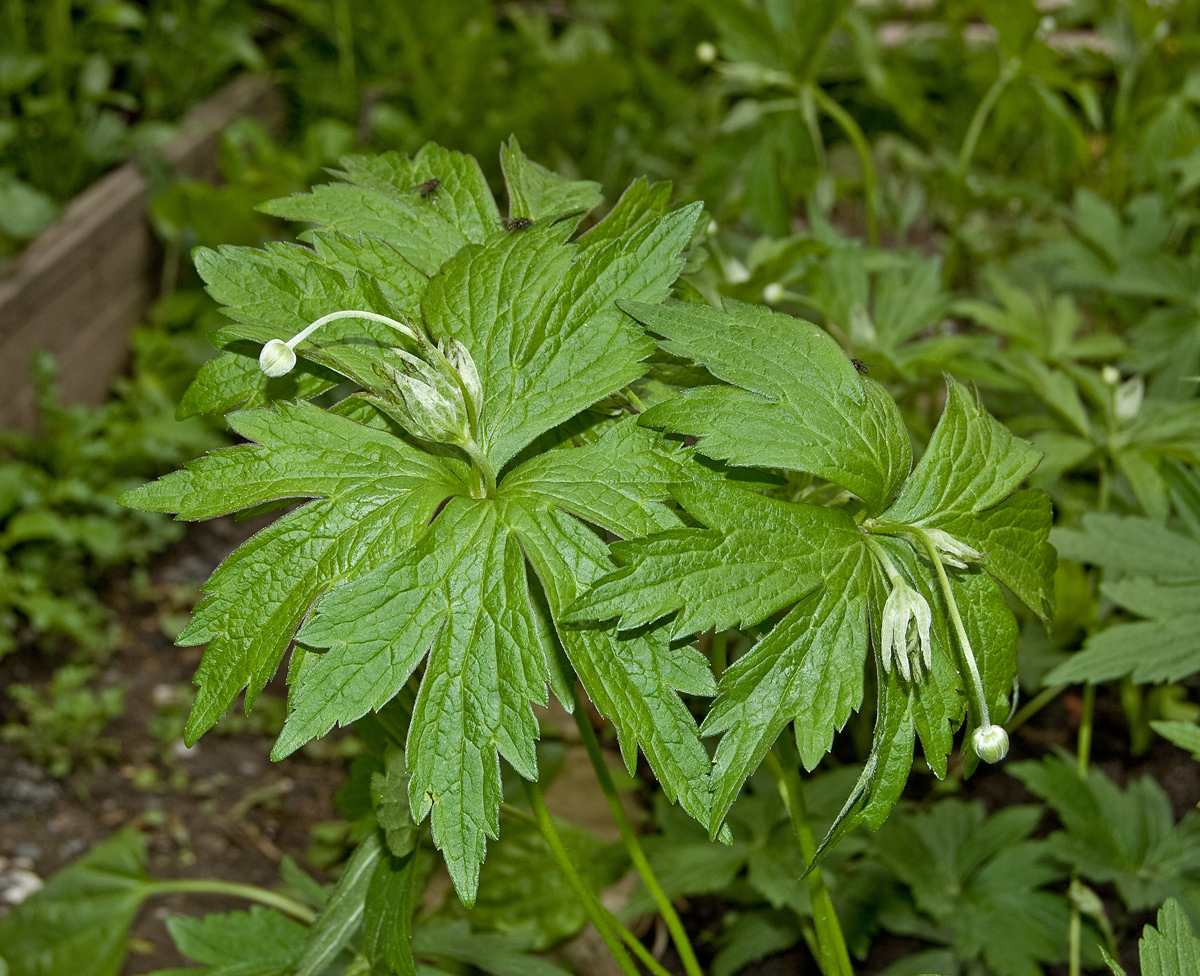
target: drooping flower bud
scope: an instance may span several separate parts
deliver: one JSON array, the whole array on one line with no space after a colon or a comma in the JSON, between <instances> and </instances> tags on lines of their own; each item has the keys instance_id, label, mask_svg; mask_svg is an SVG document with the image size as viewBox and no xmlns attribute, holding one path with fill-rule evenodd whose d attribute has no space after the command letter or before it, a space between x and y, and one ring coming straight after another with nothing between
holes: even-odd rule
<instances>
[{"instance_id":1,"label":"drooping flower bud","mask_svg":"<svg viewBox=\"0 0 1200 976\"><path fill-rule=\"evenodd\" d=\"M922 531L931 541L945 564L960 569L967 569L969 563L980 563L984 559L984 554L963 543L945 531L932 528L927 528Z\"/></svg>"},{"instance_id":2,"label":"drooping flower bud","mask_svg":"<svg viewBox=\"0 0 1200 976\"><path fill-rule=\"evenodd\" d=\"M983 761L990 763L998 762L1006 756L1009 748L1009 738L1007 733L1001 726L986 724L975 729L972 735L972 745L974 750Z\"/></svg>"},{"instance_id":3,"label":"drooping flower bud","mask_svg":"<svg viewBox=\"0 0 1200 976\"><path fill-rule=\"evenodd\" d=\"M297 360L296 354L288 343L278 339L273 339L264 344L260 353L259 360L260 369L267 376L273 378L285 375L295 367Z\"/></svg>"},{"instance_id":4,"label":"drooping flower bud","mask_svg":"<svg viewBox=\"0 0 1200 976\"><path fill-rule=\"evenodd\" d=\"M918 656L928 670L932 665L931 639L930 634L932 619L931 608L923 596L896 574L890 578L892 588L884 606L881 627L882 646L881 655L885 670L891 671L893 660L902 678L911 681L910 656L915 660ZM916 631L910 639L910 627Z\"/></svg>"}]
</instances>

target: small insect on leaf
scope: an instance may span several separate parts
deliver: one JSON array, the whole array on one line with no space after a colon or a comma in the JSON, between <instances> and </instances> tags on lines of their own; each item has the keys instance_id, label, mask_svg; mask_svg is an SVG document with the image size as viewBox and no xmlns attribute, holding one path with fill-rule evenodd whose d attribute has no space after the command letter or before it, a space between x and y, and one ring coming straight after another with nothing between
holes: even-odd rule
<instances>
[{"instance_id":1,"label":"small insect on leaf","mask_svg":"<svg viewBox=\"0 0 1200 976\"><path fill-rule=\"evenodd\" d=\"M873 367L877 364L866 363L856 358L851 357L851 362L858 373L865 376L869 374L869 368Z\"/></svg>"},{"instance_id":2,"label":"small insect on leaf","mask_svg":"<svg viewBox=\"0 0 1200 976\"><path fill-rule=\"evenodd\" d=\"M415 188L422 198L427 198L437 190L441 184L439 179L435 177L420 184Z\"/></svg>"},{"instance_id":3,"label":"small insect on leaf","mask_svg":"<svg viewBox=\"0 0 1200 976\"><path fill-rule=\"evenodd\" d=\"M515 218L507 218L504 222L505 227L510 231L520 231L526 229L533 225L533 220L528 217L519 217Z\"/></svg>"}]
</instances>

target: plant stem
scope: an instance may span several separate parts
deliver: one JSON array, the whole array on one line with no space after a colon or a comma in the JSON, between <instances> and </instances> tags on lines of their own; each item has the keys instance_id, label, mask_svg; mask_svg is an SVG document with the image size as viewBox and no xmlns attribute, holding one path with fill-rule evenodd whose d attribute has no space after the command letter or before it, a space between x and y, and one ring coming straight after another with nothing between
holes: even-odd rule
<instances>
[{"instance_id":1,"label":"plant stem","mask_svg":"<svg viewBox=\"0 0 1200 976\"><path fill-rule=\"evenodd\" d=\"M307 924L313 924L318 914L311 908L283 895L258 887L239 883L205 879L183 879L181 880L157 881L148 885L148 895L159 895L180 893L225 895L259 903L285 913Z\"/></svg>"},{"instance_id":2,"label":"plant stem","mask_svg":"<svg viewBox=\"0 0 1200 976\"><path fill-rule=\"evenodd\" d=\"M1045 688L1019 709L1015 715L1004 726L1010 734L1020 727L1066 689L1069 685L1057 685Z\"/></svg>"},{"instance_id":3,"label":"plant stem","mask_svg":"<svg viewBox=\"0 0 1200 976\"><path fill-rule=\"evenodd\" d=\"M996 79L985 94L976 109L971 120L957 159L957 168L960 178L965 178L967 171L988 116L1002 92L1019 73L1022 63L1020 57L1013 57L1005 63Z\"/></svg>"},{"instance_id":4,"label":"plant stem","mask_svg":"<svg viewBox=\"0 0 1200 976\"><path fill-rule=\"evenodd\" d=\"M1077 743L1077 774L1081 780L1086 781L1089 767L1094 717L1096 688L1094 684L1085 683L1083 687L1083 705ZM1072 899L1070 912L1069 931L1069 949L1068 968L1069 976L1081 976L1082 912L1077 900ZM1077 871L1072 871L1071 883L1075 884L1078 879Z\"/></svg>"},{"instance_id":5,"label":"plant stem","mask_svg":"<svg viewBox=\"0 0 1200 976\"><path fill-rule=\"evenodd\" d=\"M24 51L27 46L27 36L26 19L24 7L24 0L7 0L6 5L7 18L12 47L17 51Z\"/></svg>"},{"instance_id":6,"label":"plant stem","mask_svg":"<svg viewBox=\"0 0 1200 976\"><path fill-rule=\"evenodd\" d=\"M819 952L818 959L823 976L853 976L853 970L839 922L821 871L818 866L807 875L807 879ZM817 853L803 797L801 780L796 768L790 763L785 766L773 751L768 751L765 758L766 764L787 807L805 865L811 864Z\"/></svg>"},{"instance_id":7,"label":"plant stem","mask_svg":"<svg viewBox=\"0 0 1200 976\"><path fill-rule=\"evenodd\" d=\"M710 646L710 660L715 677L719 682L728 664L728 631L714 631Z\"/></svg>"},{"instance_id":8,"label":"plant stem","mask_svg":"<svg viewBox=\"0 0 1200 976\"><path fill-rule=\"evenodd\" d=\"M637 969L615 933L610 921L610 916L584 881L572 862L546 806L540 790L535 783L523 782L524 786L539 829L568 882L575 891L602 940L625 976L639 976Z\"/></svg>"},{"instance_id":9,"label":"plant stem","mask_svg":"<svg viewBox=\"0 0 1200 976\"><path fill-rule=\"evenodd\" d=\"M335 0L333 11L340 80L343 88L343 93L348 101L357 101L357 91L353 25L349 0Z\"/></svg>"},{"instance_id":10,"label":"plant stem","mask_svg":"<svg viewBox=\"0 0 1200 976\"><path fill-rule=\"evenodd\" d=\"M863 168L868 242L873 246L877 246L879 242L878 225L878 187L876 174L870 147L863 132L851 115L818 84L810 84L812 96L819 108L832 118L848 137L859 157Z\"/></svg>"},{"instance_id":11,"label":"plant stem","mask_svg":"<svg viewBox=\"0 0 1200 976\"><path fill-rule=\"evenodd\" d=\"M935 569L949 612L976 698L976 706L980 714L980 727L991 726L989 709L986 694L976 660L946 573L939 554L931 539L922 531L912 528L911 532L920 539Z\"/></svg>"},{"instance_id":12,"label":"plant stem","mask_svg":"<svg viewBox=\"0 0 1200 976\"><path fill-rule=\"evenodd\" d=\"M644 964L657 976L672 976L653 956L639 940L610 912L601 904L600 909L606 913L609 923L617 934ZM538 822L531 814L506 802L501 802L501 813L537 828Z\"/></svg>"},{"instance_id":13,"label":"plant stem","mask_svg":"<svg viewBox=\"0 0 1200 976\"><path fill-rule=\"evenodd\" d=\"M693 948L674 907L664 891L647 858L622 805L610 772L604 760L597 737L588 720L577 690L572 686L573 716L624 846L665 921L687 976L703 976Z\"/></svg>"}]
</instances>

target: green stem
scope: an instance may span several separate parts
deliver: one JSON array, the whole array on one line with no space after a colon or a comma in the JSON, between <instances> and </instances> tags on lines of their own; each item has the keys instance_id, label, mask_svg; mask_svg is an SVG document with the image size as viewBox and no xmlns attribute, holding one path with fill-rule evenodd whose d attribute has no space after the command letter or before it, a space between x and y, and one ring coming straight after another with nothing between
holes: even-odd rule
<instances>
[{"instance_id":1,"label":"green stem","mask_svg":"<svg viewBox=\"0 0 1200 976\"><path fill-rule=\"evenodd\" d=\"M1091 748L1094 717L1096 686L1086 682L1083 687L1083 705L1077 743L1077 774L1082 781L1087 779ZM1076 900L1072 899L1070 911L1069 932L1069 948L1068 968L1069 976L1081 976L1082 914L1080 906ZM1077 871L1072 871L1071 881L1073 886L1078 879Z\"/></svg>"},{"instance_id":2,"label":"green stem","mask_svg":"<svg viewBox=\"0 0 1200 976\"><path fill-rule=\"evenodd\" d=\"M1057 685L1045 688L1019 709L1015 715L1004 726L1010 734L1020 727L1066 689L1069 685Z\"/></svg>"},{"instance_id":3,"label":"green stem","mask_svg":"<svg viewBox=\"0 0 1200 976\"><path fill-rule=\"evenodd\" d=\"M935 569L949 612L951 619L970 678L978 709L981 727L991 726L989 709L986 696L978 666L944 567L940 556L928 535L915 527L908 530L921 541Z\"/></svg>"},{"instance_id":4,"label":"green stem","mask_svg":"<svg viewBox=\"0 0 1200 976\"><path fill-rule=\"evenodd\" d=\"M834 120L850 140L859 157L863 169L868 240L872 246L877 246L879 241L878 228L878 188L876 174L869 144L861 129L849 113L816 83L810 86L816 105Z\"/></svg>"},{"instance_id":5,"label":"green stem","mask_svg":"<svg viewBox=\"0 0 1200 976\"><path fill-rule=\"evenodd\" d=\"M646 408L643 403L634 392L631 387L626 386L622 392L631 405L638 414L645 412Z\"/></svg>"},{"instance_id":6,"label":"green stem","mask_svg":"<svg viewBox=\"0 0 1200 976\"><path fill-rule=\"evenodd\" d=\"M536 784L524 782L524 786L539 829L568 882L575 891L602 940L625 976L639 976L635 965L615 933L610 921L610 916L584 881L570 859L569 855L545 804L544 798Z\"/></svg>"},{"instance_id":7,"label":"green stem","mask_svg":"<svg viewBox=\"0 0 1200 976\"><path fill-rule=\"evenodd\" d=\"M687 976L703 976L693 948L674 907L664 891L647 858L622 805L595 733L590 724L577 691L572 686L573 716L622 841L634 865L665 921Z\"/></svg>"},{"instance_id":8,"label":"green stem","mask_svg":"<svg viewBox=\"0 0 1200 976\"><path fill-rule=\"evenodd\" d=\"M488 497L494 495L497 487L497 480L495 470L486 454L478 444L471 440L461 446L471 459L473 463L473 468L482 478L482 497Z\"/></svg>"},{"instance_id":9,"label":"green stem","mask_svg":"<svg viewBox=\"0 0 1200 976\"><path fill-rule=\"evenodd\" d=\"M657 976L672 976L650 953L639 939L635 936L606 908L600 903L599 908L606 913L609 923L617 934L644 964ZM535 818L525 811L506 802L502 802L500 808L502 813L537 828L538 824Z\"/></svg>"},{"instance_id":10,"label":"green stem","mask_svg":"<svg viewBox=\"0 0 1200 976\"><path fill-rule=\"evenodd\" d=\"M12 47L17 51L24 51L28 43L24 0L6 0L6 11Z\"/></svg>"},{"instance_id":11,"label":"green stem","mask_svg":"<svg viewBox=\"0 0 1200 976\"><path fill-rule=\"evenodd\" d=\"M819 867L807 874L807 879L819 952L818 959L823 976L854 976L843 934L830 896ZM783 765L773 751L768 751L764 760L787 807L806 867L816 856L816 847L809 822L799 773L792 764Z\"/></svg>"},{"instance_id":12,"label":"green stem","mask_svg":"<svg viewBox=\"0 0 1200 976\"><path fill-rule=\"evenodd\" d=\"M719 682L728 664L728 632L724 630L714 631L710 646L710 660L715 677Z\"/></svg>"},{"instance_id":13,"label":"green stem","mask_svg":"<svg viewBox=\"0 0 1200 976\"><path fill-rule=\"evenodd\" d=\"M265 889L240 883L203 879L183 879L151 882L148 886L148 895L161 895L178 893L222 895L244 899L274 908L307 924L312 924L318 916L313 909L290 898Z\"/></svg>"},{"instance_id":14,"label":"green stem","mask_svg":"<svg viewBox=\"0 0 1200 976\"><path fill-rule=\"evenodd\" d=\"M1013 57L1007 61L977 107L971 120L957 159L957 168L960 178L965 178L967 171L988 116L1002 92L1019 73L1022 63L1021 58Z\"/></svg>"},{"instance_id":15,"label":"green stem","mask_svg":"<svg viewBox=\"0 0 1200 976\"><path fill-rule=\"evenodd\" d=\"M71 0L53 0L49 11L45 34L46 45L49 56L49 73L55 94L61 103L60 107L65 111L69 105L67 86L67 59L71 33Z\"/></svg>"},{"instance_id":16,"label":"green stem","mask_svg":"<svg viewBox=\"0 0 1200 976\"><path fill-rule=\"evenodd\" d=\"M356 100L357 92L353 26L349 0L335 0L334 9L335 32L338 55L339 72L344 93L348 100Z\"/></svg>"}]
</instances>

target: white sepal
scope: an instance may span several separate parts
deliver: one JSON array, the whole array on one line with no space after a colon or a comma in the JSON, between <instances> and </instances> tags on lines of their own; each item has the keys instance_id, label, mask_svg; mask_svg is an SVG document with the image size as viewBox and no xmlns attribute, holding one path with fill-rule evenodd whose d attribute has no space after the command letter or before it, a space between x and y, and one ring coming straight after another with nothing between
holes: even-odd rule
<instances>
[{"instance_id":1,"label":"white sepal","mask_svg":"<svg viewBox=\"0 0 1200 976\"><path fill-rule=\"evenodd\" d=\"M961 542L947 532L932 528L922 529L941 556L943 563L958 569L967 569L969 563L981 563L984 558L984 554Z\"/></svg>"},{"instance_id":2,"label":"white sepal","mask_svg":"<svg viewBox=\"0 0 1200 976\"><path fill-rule=\"evenodd\" d=\"M278 339L272 339L263 345L259 358L260 369L267 376L273 378L283 376L292 370L296 364L297 360L296 354L288 343Z\"/></svg>"},{"instance_id":3,"label":"white sepal","mask_svg":"<svg viewBox=\"0 0 1200 976\"><path fill-rule=\"evenodd\" d=\"M881 627L882 644L881 653L885 670L890 671L893 659L902 678L911 681L910 659L912 643L927 669L932 665L931 639L930 634L932 619L931 609L923 596L904 581L900 576L891 577L892 588L884 606ZM909 632L910 626L915 626L915 642L910 643Z\"/></svg>"},{"instance_id":4,"label":"white sepal","mask_svg":"<svg viewBox=\"0 0 1200 976\"><path fill-rule=\"evenodd\" d=\"M464 345L451 337L446 346L445 354L448 363L458 374L466 390L477 410L482 406L483 400L482 384L476 366L470 353Z\"/></svg>"}]
</instances>

